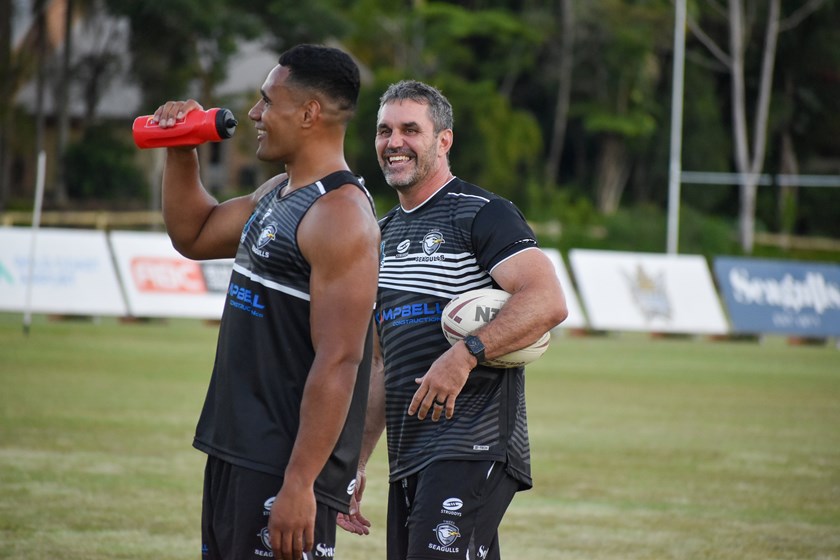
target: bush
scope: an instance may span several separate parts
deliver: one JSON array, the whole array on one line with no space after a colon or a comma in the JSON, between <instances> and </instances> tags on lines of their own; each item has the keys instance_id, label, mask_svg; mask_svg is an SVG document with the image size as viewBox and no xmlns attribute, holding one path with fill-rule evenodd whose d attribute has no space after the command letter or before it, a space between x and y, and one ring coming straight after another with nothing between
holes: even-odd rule
<instances>
[{"instance_id":1,"label":"bush","mask_svg":"<svg viewBox=\"0 0 840 560\"><path fill-rule=\"evenodd\" d=\"M65 156L68 191L68 195L75 200L101 199L110 201L119 200L145 200L149 191L142 172L135 163L136 149L110 125L96 125L87 128L81 140L69 145Z\"/></svg>"},{"instance_id":2,"label":"bush","mask_svg":"<svg viewBox=\"0 0 840 560\"><path fill-rule=\"evenodd\" d=\"M575 248L664 253L667 249L667 214L661 209L650 204L621 209L612 216L591 216L589 220L580 222L563 221L563 233L560 242L564 250ZM716 255L735 255L741 253L736 240L737 231L734 225L724 220L703 214L689 207L683 206L680 216L678 250L679 254L700 254L710 257Z\"/></svg>"}]
</instances>

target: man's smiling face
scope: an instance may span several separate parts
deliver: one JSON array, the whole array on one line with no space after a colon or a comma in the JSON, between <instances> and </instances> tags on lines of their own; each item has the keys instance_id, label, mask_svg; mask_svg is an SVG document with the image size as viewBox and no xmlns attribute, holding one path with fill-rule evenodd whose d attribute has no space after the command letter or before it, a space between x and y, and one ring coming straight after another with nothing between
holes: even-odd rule
<instances>
[{"instance_id":1,"label":"man's smiling face","mask_svg":"<svg viewBox=\"0 0 840 560\"><path fill-rule=\"evenodd\" d=\"M387 183L398 190L411 188L428 176L441 164L446 165L446 150L441 148L440 135L435 133L433 123L428 114L428 105L409 100L402 100L384 104L380 109L378 117L375 145L379 163Z\"/></svg>"}]
</instances>

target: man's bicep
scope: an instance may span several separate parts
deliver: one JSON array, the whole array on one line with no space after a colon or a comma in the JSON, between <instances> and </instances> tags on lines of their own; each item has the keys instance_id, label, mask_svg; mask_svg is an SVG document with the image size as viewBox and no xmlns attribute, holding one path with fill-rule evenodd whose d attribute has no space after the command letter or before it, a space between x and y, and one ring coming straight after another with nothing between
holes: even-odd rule
<instances>
[{"instance_id":1,"label":"man's bicep","mask_svg":"<svg viewBox=\"0 0 840 560\"><path fill-rule=\"evenodd\" d=\"M359 207L337 204L333 200L305 218L299 231L299 242L301 250L311 267L310 288L313 344L325 336L334 336L363 339L371 319L377 286L378 262L378 230L369 210L367 215Z\"/></svg>"},{"instance_id":2,"label":"man's bicep","mask_svg":"<svg viewBox=\"0 0 840 560\"><path fill-rule=\"evenodd\" d=\"M550 260L539 248L531 247L515 254L502 262L491 271L491 275L496 283L503 289L509 293L515 293L528 287L541 286L552 288L560 285L554 267Z\"/></svg>"}]
</instances>

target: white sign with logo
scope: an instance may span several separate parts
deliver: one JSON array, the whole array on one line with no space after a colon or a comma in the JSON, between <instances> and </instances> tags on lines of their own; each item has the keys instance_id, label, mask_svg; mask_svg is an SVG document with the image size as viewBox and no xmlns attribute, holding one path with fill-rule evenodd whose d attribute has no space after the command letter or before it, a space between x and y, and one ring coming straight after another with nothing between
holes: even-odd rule
<instances>
[{"instance_id":1,"label":"white sign with logo","mask_svg":"<svg viewBox=\"0 0 840 560\"><path fill-rule=\"evenodd\" d=\"M552 262L564 292L568 311L568 317L560 324L558 328L586 328L587 323L572 282L565 266L560 252L555 249L542 249Z\"/></svg>"},{"instance_id":2,"label":"white sign with logo","mask_svg":"<svg viewBox=\"0 0 840 560\"><path fill-rule=\"evenodd\" d=\"M591 326L595 329L704 334L722 334L728 332L728 326L705 259L696 255L675 255L585 250L571 250L570 261Z\"/></svg>"},{"instance_id":3,"label":"white sign with logo","mask_svg":"<svg viewBox=\"0 0 840 560\"><path fill-rule=\"evenodd\" d=\"M126 308L108 247L105 233L101 231L55 228L41 228L36 231L34 259L30 257L32 242L32 229L22 227L0 228L0 311L25 311L31 269L31 311L37 313L104 316L121 316L126 314Z\"/></svg>"},{"instance_id":4,"label":"white sign with logo","mask_svg":"<svg viewBox=\"0 0 840 560\"><path fill-rule=\"evenodd\" d=\"M221 318L233 263L232 259L193 261L182 256L174 249L168 236L163 233L114 231L110 237L116 263L124 285L129 309L132 316L145 317L186 317L210 319Z\"/></svg>"}]
</instances>

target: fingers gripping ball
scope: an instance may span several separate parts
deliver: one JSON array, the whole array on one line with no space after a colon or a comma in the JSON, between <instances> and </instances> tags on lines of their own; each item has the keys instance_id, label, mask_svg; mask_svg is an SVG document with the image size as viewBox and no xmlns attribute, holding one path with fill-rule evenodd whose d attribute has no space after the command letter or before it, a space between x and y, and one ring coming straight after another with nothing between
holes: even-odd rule
<instances>
[{"instance_id":1,"label":"fingers gripping ball","mask_svg":"<svg viewBox=\"0 0 840 560\"><path fill-rule=\"evenodd\" d=\"M452 345L492 320L511 295L500 289L478 289L461 294L449 302L443 309L441 320L441 326L445 337ZM531 363L543 355L550 343L550 333L546 332L542 337L529 346L502 356L483 362L483 365L500 368L517 367Z\"/></svg>"}]
</instances>

